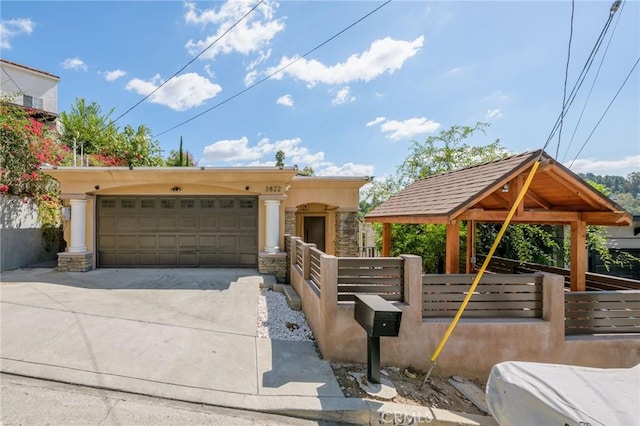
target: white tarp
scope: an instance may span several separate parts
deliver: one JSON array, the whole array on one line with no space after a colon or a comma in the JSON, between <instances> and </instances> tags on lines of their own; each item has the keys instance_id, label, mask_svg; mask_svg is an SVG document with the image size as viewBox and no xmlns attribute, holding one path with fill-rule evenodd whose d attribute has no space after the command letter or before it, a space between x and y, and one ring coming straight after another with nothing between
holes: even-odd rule
<instances>
[{"instance_id":1,"label":"white tarp","mask_svg":"<svg viewBox=\"0 0 640 426\"><path fill-rule=\"evenodd\" d=\"M566 365L523 362L503 362L493 367L487 383L486 400L491 413L501 426L515 425L520 426L530 425L587 426L605 425L616 426L640 426L640 363L633 368L621 369L608 369L581 367Z\"/></svg>"}]
</instances>

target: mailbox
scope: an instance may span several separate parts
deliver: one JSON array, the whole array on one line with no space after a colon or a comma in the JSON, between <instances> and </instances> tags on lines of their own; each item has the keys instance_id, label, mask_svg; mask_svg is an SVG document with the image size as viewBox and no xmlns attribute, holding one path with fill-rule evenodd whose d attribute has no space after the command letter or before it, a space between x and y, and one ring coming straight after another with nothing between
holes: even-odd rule
<instances>
[{"instance_id":1,"label":"mailbox","mask_svg":"<svg viewBox=\"0 0 640 426\"><path fill-rule=\"evenodd\" d=\"M402 311L378 295L355 295L355 319L366 331L368 335L373 337L377 336L382 337L386 336L395 337L399 335Z\"/></svg>"},{"instance_id":2,"label":"mailbox","mask_svg":"<svg viewBox=\"0 0 640 426\"><path fill-rule=\"evenodd\" d=\"M370 383L381 383L380 370L380 337L395 337L399 335L402 311L378 295L355 295L354 315L355 319L367 332L367 378Z\"/></svg>"}]
</instances>

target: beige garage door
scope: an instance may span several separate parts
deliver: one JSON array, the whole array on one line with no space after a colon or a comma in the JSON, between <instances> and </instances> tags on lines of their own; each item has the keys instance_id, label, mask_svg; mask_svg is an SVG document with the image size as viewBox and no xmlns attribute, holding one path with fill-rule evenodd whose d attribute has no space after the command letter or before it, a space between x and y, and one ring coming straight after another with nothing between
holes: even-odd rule
<instances>
[{"instance_id":1,"label":"beige garage door","mask_svg":"<svg viewBox=\"0 0 640 426\"><path fill-rule=\"evenodd\" d=\"M100 196L97 200L97 227L98 267L256 267L257 261L258 199L254 197L122 197Z\"/></svg>"}]
</instances>

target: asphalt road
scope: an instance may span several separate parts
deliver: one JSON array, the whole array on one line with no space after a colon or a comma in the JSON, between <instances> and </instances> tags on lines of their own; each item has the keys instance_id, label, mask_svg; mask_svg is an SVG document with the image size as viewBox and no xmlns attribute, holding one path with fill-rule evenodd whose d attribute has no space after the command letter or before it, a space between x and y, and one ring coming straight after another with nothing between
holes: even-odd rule
<instances>
[{"instance_id":1,"label":"asphalt road","mask_svg":"<svg viewBox=\"0 0 640 426\"><path fill-rule=\"evenodd\" d=\"M320 424L327 425L336 423L325 423L243 410L237 410L119 392L80 386L4 374L0 374L0 424L5 425L183 425L316 425Z\"/></svg>"}]
</instances>

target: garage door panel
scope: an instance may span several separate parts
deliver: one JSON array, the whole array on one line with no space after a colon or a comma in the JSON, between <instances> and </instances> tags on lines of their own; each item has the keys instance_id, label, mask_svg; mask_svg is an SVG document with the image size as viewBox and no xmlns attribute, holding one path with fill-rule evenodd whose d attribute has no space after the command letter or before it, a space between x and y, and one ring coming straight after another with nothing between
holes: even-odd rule
<instances>
[{"instance_id":1,"label":"garage door panel","mask_svg":"<svg viewBox=\"0 0 640 426\"><path fill-rule=\"evenodd\" d=\"M137 254L136 252L118 252L117 255L117 262L119 265L128 266L134 266L138 265Z\"/></svg>"},{"instance_id":2,"label":"garage door panel","mask_svg":"<svg viewBox=\"0 0 640 426\"><path fill-rule=\"evenodd\" d=\"M159 218L158 217L148 216L143 216L138 219L138 225L140 230L143 231L157 231L158 229L158 222Z\"/></svg>"},{"instance_id":3,"label":"garage door panel","mask_svg":"<svg viewBox=\"0 0 640 426\"><path fill-rule=\"evenodd\" d=\"M197 235L180 235L178 238L178 249L192 248L196 248L197 246Z\"/></svg>"},{"instance_id":4,"label":"garage door panel","mask_svg":"<svg viewBox=\"0 0 640 426\"><path fill-rule=\"evenodd\" d=\"M215 250L218 246L218 236L216 235L203 235L201 234L198 236L199 240L199 246L201 250Z\"/></svg>"},{"instance_id":5,"label":"garage door panel","mask_svg":"<svg viewBox=\"0 0 640 426\"><path fill-rule=\"evenodd\" d=\"M240 260L239 263L240 266L252 266L257 264L257 257L255 253L242 253L238 255Z\"/></svg>"},{"instance_id":6,"label":"garage door panel","mask_svg":"<svg viewBox=\"0 0 640 426\"><path fill-rule=\"evenodd\" d=\"M155 197L147 196L135 197L99 196L97 203L97 232L98 266L136 267L179 266L246 266L255 267L257 263L258 202L256 197L211 196L207 197Z\"/></svg>"},{"instance_id":7,"label":"garage door panel","mask_svg":"<svg viewBox=\"0 0 640 426\"><path fill-rule=\"evenodd\" d=\"M176 252L161 252L159 253L158 254L158 265L179 265L178 262L178 257Z\"/></svg>"},{"instance_id":8,"label":"garage door panel","mask_svg":"<svg viewBox=\"0 0 640 426\"><path fill-rule=\"evenodd\" d=\"M120 234L117 236L117 240L116 247L119 249L128 249L135 250L137 246L137 234Z\"/></svg>"},{"instance_id":9,"label":"garage door panel","mask_svg":"<svg viewBox=\"0 0 640 426\"><path fill-rule=\"evenodd\" d=\"M116 239L115 235L102 235L98 242L98 249L101 250L107 249L115 247L116 243Z\"/></svg>"},{"instance_id":10,"label":"garage door panel","mask_svg":"<svg viewBox=\"0 0 640 426\"><path fill-rule=\"evenodd\" d=\"M159 235L158 238L158 248L161 249L175 249L177 248L178 240L176 235Z\"/></svg>"},{"instance_id":11,"label":"garage door panel","mask_svg":"<svg viewBox=\"0 0 640 426\"><path fill-rule=\"evenodd\" d=\"M220 243L218 247L222 250L234 249L235 250L238 246L238 236L236 235L221 235L219 238Z\"/></svg>"},{"instance_id":12,"label":"garage door panel","mask_svg":"<svg viewBox=\"0 0 640 426\"><path fill-rule=\"evenodd\" d=\"M156 249L157 247L157 237L154 235L141 235L138 239L138 247L141 249Z\"/></svg>"},{"instance_id":13,"label":"garage door panel","mask_svg":"<svg viewBox=\"0 0 640 426\"><path fill-rule=\"evenodd\" d=\"M157 266L158 264L158 257L156 253L157 252L139 252L138 254L138 258L139 266Z\"/></svg>"},{"instance_id":14,"label":"garage door panel","mask_svg":"<svg viewBox=\"0 0 640 426\"><path fill-rule=\"evenodd\" d=\"M138 217L136 216L130 217L132 216L119 216L118 219L117 228L118 232L134 231L138 229Z\"/></svg>"},{"instance_id":15,"label":"garage door panel","mask_svg":"<svg viewBox=\"0 0 640 426\"><path fill-rule=\"evenodd\" d=\"M177 227L177 218L175 217L162 217L158 218L158 230L161 231L174 231Z\"/></svg>"},{"instance_id":16,"label":"garage door panel","mask_svg":"<svg viewBox=\"0 0 640 426\"><path fill-rule=\"evenodd\" d=\"M198 221L197 217L191 217L187 218L179 218L179 228L181 232L197 232L198 228Z\"/></svg>"},{"instance_id":17,"label":"garage door panel","mask_svg":"<svg viewBox=\"0 0 640 426\"><path fill-rule=\"evenodd\" d=\"M243 216L238 218L239 220L239 229L243 232L249 232L256 231L257 229L257 218L253 217L245 217Z\"/></svg>"}]
</instances>

